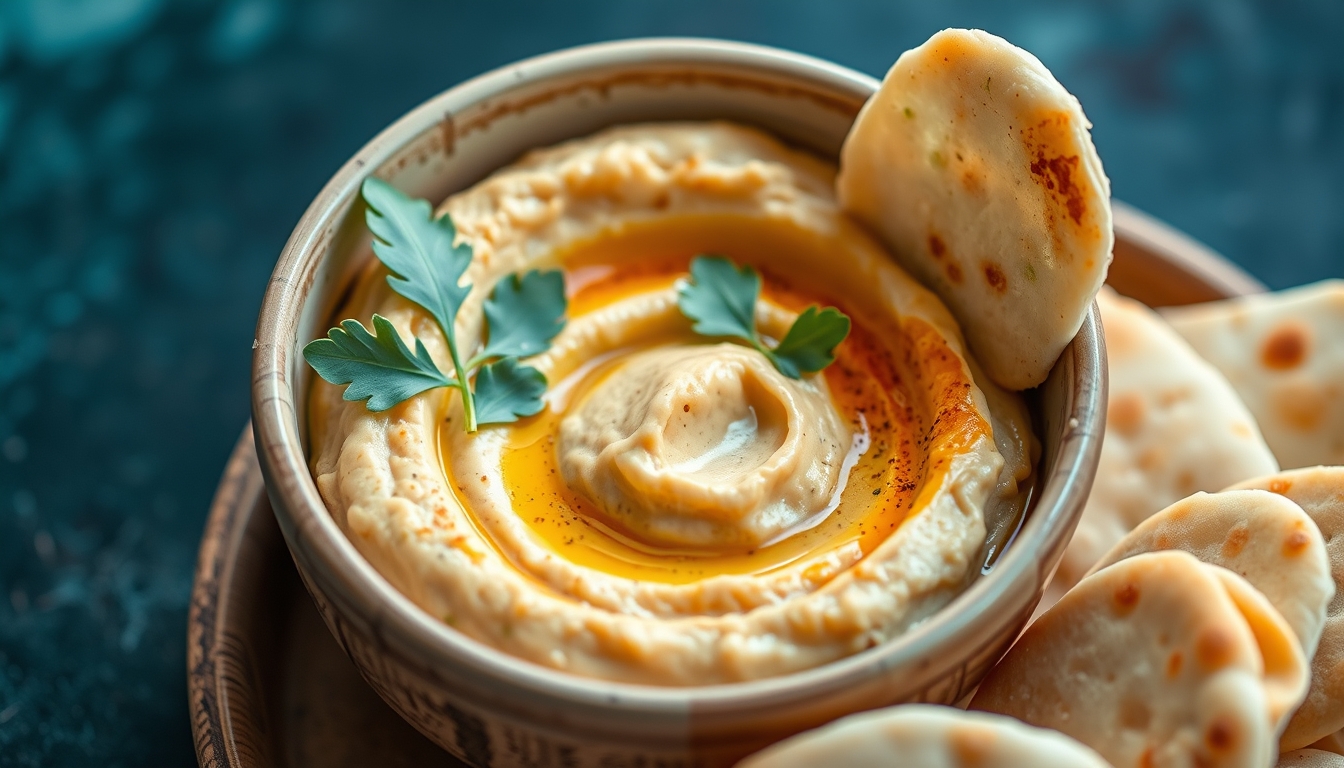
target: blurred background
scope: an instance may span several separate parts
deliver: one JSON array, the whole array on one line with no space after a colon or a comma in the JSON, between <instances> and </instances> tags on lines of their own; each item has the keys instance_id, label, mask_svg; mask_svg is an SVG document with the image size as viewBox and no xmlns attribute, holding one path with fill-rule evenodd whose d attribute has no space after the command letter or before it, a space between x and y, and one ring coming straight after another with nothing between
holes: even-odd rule
<instances>
[{"instance_id":1,"label":"blurred background","mask_svg":"<svg viewBox=\"0 0 1344 768\"><path fill-rule=\"evenodd\" d=\"M1275 288L1344 274L1344 3L1217 0L1054 2L840 0L694 0L526 2L363 0L0 0L0 765L191 765L194 759L185 692L185 620L198 539L223 462L248 417L249 352L261 293L280 249L308 202L340 164L385 125L426 98L466 78L525 56L587 42L646 35L702 35L781 45L880 76L901 52L946 26L980 26L1034 52L1082 102L1117 196L1201 239Z\"/></svg>"}]
</instances>

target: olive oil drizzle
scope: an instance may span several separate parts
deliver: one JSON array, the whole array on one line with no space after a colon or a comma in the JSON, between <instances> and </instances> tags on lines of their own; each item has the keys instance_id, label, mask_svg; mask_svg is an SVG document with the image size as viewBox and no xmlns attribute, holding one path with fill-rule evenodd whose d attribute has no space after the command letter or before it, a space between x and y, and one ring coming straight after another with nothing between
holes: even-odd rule
<instances>
[{"instance_id":1,"label":"olive oil drizzle","mask_svg":"<svg viewBox=\"0 0 1344 768\"><path fill-rule=\"evenodd\" d=\"M731 221L734 248L699 245L723 237L722 223L710 222L701 235L698 224L676 228L657 226L610 234L556 255L565 272L571 322L618 301L671 289L687 272L690 259L698 253L715 252L759 268L764 278L762 299L796 312L812 304L837 306L855 320L851 334L837 349L837 362L822 371L836 409L850 423L853 440L832 508L754 551L731 553L675 551L653 546L607 524L592 504L565 484L556 455L555 445L560 419L627 354L653 344L696 344L705 340L687 331L683 337L648 339L636 346L602 355L553 382L542 413L507 426L507 441L500 460L500 475L517 519L524 523L534 543L553 555L582 568L620 578L673 585L692 583L721 576L770 574L814 560L802 573L817 585L837 575L844 567L872 551L900 527L928 483L942 484L946 463L928 455L928 436L934 420L916 391L925 385L913 361L926 351L895 327L865 325L865 316L832 297L798 289L771 268L769 244L755 251L737 230L742 222ZM489 530L463 503L476 528L489 538ZM450 461L443 464L454 487Z\"/></svg>"}]
</instances>

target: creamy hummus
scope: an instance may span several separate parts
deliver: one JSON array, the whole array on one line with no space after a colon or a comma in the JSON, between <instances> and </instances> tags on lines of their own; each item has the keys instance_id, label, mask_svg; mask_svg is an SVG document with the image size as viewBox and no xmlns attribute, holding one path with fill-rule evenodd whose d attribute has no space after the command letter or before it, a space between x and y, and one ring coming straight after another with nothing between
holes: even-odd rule
<instances>
[{"instance_id":1,"label":"creamy hummus","mask_svg":"<svg viewBox=\"0 0 1344 768\"><path fill-rule=\"evenodd\" d=\"M340 388L317 380L310 401L313 471L326 504L357 548L391 583L429 613L478 641L542 665L600 678L666 685L699 685L756 679L803 669L861 651L898 635L943 606L981 571L990 530L1007 530L1036 455L1022 402L979 377L953 320L937 298L906 275L834 202L834 168L751 129L716 123L622 127L530 155L443 204L477 254L466 277L475 285L458 319L458 343L468 345L481 336L481 303L497 279L529 268L562 268L570 297L569 322L548 351L526 361L548 376L547 410L514 424L464 431L458 395L435 389L380 414L341 399ZM696 254L718 254L759 269L765 278L756 327L778 340L801 310L812 304L839 307L854 323L832 366L791 380L750 347L697 337L677 307L676 287ZM382 268L374 264L360 281L340 316L390 318L405 339L414 333L441 364L449 358L441 334L427 315L387 289Z\"/></svg>"}]
</instances>

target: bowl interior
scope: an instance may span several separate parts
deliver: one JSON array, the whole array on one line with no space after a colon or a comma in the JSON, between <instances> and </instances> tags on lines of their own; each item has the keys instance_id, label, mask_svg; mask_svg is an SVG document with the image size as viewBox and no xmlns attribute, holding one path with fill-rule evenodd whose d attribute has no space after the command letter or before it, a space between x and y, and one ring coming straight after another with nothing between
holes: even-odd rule
<instances>
[{"instance_id":1,"label":"bowl interior","mask_svg":"<svg viewBox=\"0 0 1344 768\"><path fill-rule=\"evenodd\" d=\"M753 46L696 40L645 40L593 46L521 62L460 85L417 108L374 139L337 173L315 200L285 248L262 307L254 367L254 419L260 460L282 529L311 591L315 586L349 615L362 616L398 655L423 661L426 672L490 698L501 677L529 695L536 713L554 720L556 707L606 713L615 728L657 712L703 723L705 739L738 730L795 701L810 704L809 718L836 716L892 695L892 679L918 700L953 700L973 684L1027 619L1077 520L1095 469L1104 417L1105 365L1099 323L1093 313L1032 400L1043 448L1036 498L1015 540L986 575L929 620L889 644L813 670L755 682L697 688L669 689L594 681L534 666L472 641L425 614L382 579L345 538L322 504L306 465L305 412L311 373L298 352L304 343L322 335L370 250L357 187L366 175L374 173L412 195L439 201L528 151L616 124L651 121L723 119L757 126L794 145L833 161L860 106L878 85L872 78L809 57Z\"/></svg>"},{"instance_id":2,"label":"bowl interior","mask_svg":"<svg viewBox=\"0 0 1344 768\"><path fill-rule=\"evenodd\" d=\"M835 162L852 121L877 82L866 76L814 59L758 47L695 40L677 41L659 40L593 46L607 54L600 65L574 72L571 51L526 61L469 82L445 94L462 96L435 109L442 96L424 105L375 138L321 193L320 239L313 243L314 269L307 299L301 305L296 344L322 336L372 251L357 184L369 173L383 178L407 194L437 202L473 184L532 150L587 135L614 125L642 122L724 120L756 126L795 146ZM304 398L310 370L292 353L290 373L297 398ZM497 93L501 81L508 81L505 93ZM297 410L302 426L305 408Z\"/></svg>"}]
</instances>

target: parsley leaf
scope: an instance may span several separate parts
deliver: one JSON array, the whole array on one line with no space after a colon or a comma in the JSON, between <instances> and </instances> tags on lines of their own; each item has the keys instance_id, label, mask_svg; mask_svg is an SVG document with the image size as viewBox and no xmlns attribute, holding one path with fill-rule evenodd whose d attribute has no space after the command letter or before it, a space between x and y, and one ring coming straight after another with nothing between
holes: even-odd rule
<instances>
[{"instance_id":1,"label":"parsley leaf","mask_svg":"<svg viewBox=\"0 0 1344 768\"><path fill-rule=\"evenodd\" d=\"M509 357L480 367L475 379L475 393L478 424L514 422L519 418L534 415L543 409L544 404L541 398L546 389L547 383L545 376L535 368L518 363L517 358Z\"/></svg>"},{"instance_id":2,"label":"parsley leaf","mask_svg":"<svg viewBox=\"0 0 1344 768\"><path fill-rule=\"evenodd\" d=\"M777 368L792 378L799 378L802 373L813 373L823 369L834 361L834 350L849 334L851 323L850 318L831 306L820 310L815 306L809 306L799 315L782 340L774 349L771 356Z\"/></svg>"},{"instance_id":3,"label":"parsley leaf","mask_svg":"<svg viewBox=\"0 0 1344 768\"><path fill-rule=\"evenodd\" d=\"M452 344L455 317L471 286L459 284L472 259L472 248L466 243L455 244L456 228L450 216L433 217L429 201L408 198L389 184L375 177L370 177L362 184L362 194L369 208L365 219L374 237L373 250L382 263L392 272L387 281L396 292L422 307L433 316Z\"/></svg>"},{"instance_id":4,"label":"parsley leaf","mask_svg":"<svg viewBox=\"0 0 1344 768\"><path fill-rule=\"evenodd\" d=\"M479 424L512 422L541 411L547 380L538 369L520 364L516 358L541 353L564 327L567 304L562 273L534 271L501 279L483 306L488 341L480 353L468 360L456 343L455 318L473 285L461 283L474 255L469 242L457 243L457 228L448 214L436 218L428 201L409 198L381 179L369 177L361 187L368 209L365 220L374 237L373 252L391 273L387 281L394 291L429 312L444 334L454 370L452 378L440 371L418 338L413 353L383 316L373 315L374 336L356 320L345 320L327 336L304 346L304 357L320 376L332 384L349 384L342 397L347 400L366 400L370 411L383 411L430 388L445 386L458 389L462 397L467 432L475 432ZM479 368L473 387L468 373Z\"/></svg>"},{"instance_id":5,"label":"parsley leaf","mask_svg":"<svg viewBox=\"0 0 1344 768\"><path fill-rule=\"evenodd\" d=\"M745 341L766 356L779 371L790 378L799 379L803 373L816 373L834 361L834 349L849 335L850 319L835 308L808 307L794 322L781 342L773 349L766 346L755 329L755 306L760 294L761 280L759 273L749 266L736 267L728 259L717 256L697 256L690 264L691 279L678 287L678 307L691 320L693 330L700 335L737 338Z\"/></svg>"},{"instance_id":6,"label":"parsley leaf","mask_svg":"<svg viewBox=\"0 0 1344 768\"><path fill-rule=\"evenodd\" d=\"M683 314L693 321L693 330L703 336L723 336L739 338L759 347L755 330L755 305L761 289L760 275L749 266L736 267L727 259L715 256L699 256L692 260L690 267L691 279L678 288L678 305Z\"/></svg>"},{"instance_id":7,"label":"parsley leaf","mask_svg":"<svg viewBox=\"0 0 1344 768\"><path fill-rule=\"evenodd\" d=\"M457 383L438 369L420 340L415 338L415 353L411 352L390 322L382 316L374 314L372 320L375 335L370 333L356 320L350 319L329 330L327 338L314 340L304 347L303 356L322 378L334 384L349 384L342 397L348 401L367 400L367 409L376 412L386 410L411 397L434 387L452 386Z\"/></svg>"},{"instance_id":8,"label":"parsley leaf","mask_svg":"<svg viewBox=\"0 0 1344 768\"><path fill-rule=\"evenodd\" d=\"M521 275L513 274L500 280L482 307L490 330L486 346L473 358L472 364L500 357L526 357L543 352L565 325L563 317L567 307L562 274L558 271L539 272L534 270Z\"/></svg>"}]
</instances>

